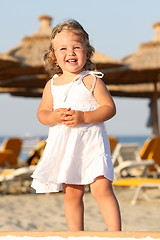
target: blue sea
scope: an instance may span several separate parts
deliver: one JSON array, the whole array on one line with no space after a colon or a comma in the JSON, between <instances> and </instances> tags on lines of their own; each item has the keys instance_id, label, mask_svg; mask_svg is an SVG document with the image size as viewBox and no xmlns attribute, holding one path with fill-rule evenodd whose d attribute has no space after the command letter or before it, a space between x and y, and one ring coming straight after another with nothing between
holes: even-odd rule
<instances>
[{"instance_id":1,"label":"blue sea","mask_svg":"<svg viewBox=\"0 0 160 240\"><path fill-rule=\"evenodd\" d=\"M118 142L121 143L138 143L140 147L141 148L147 138L149 138L149 136L117 136ZM22 148L22 151L20 155L20 159L21 161L25 161L26 160L30 150L32 149L30 149L26 150L25 148L24 152ZM0 136L0 146L1 146L4 140L5 139L10 137L8 136ZM36 139L45 139L48 137L44 136L38 137L36 136L31 137L34 139L38 138Z\"/></svg>"}]
</instances>

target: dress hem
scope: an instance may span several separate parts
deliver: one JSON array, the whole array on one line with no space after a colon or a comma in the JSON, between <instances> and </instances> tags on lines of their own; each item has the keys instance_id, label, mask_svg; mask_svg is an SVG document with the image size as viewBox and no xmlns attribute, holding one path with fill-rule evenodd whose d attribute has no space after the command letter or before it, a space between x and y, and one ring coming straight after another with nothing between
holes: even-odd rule
<instances>
[{"instance_id":1,"label":"dress hem","mask_svg":"<svg viewBox=\"0 0 160 240\"><path fill-rule=\"evenodd\" d=\"M63 183L71 185L88 185L93 183L97 177L104 176L104 177L112 182L113 182L113 178L106 176L103 174L99 174L91 180L84 183L85 182L81 183L78 182L74 183L67 182L55 183L44 183L39 180L38 180L34 178L32 183L31 187L36 190L36 193L47 193L58 192L63 191L62 186ZM41 187L42 185L42 189ZM52 185L54 186L51 186Z\"/></svg>"}]
</instances>

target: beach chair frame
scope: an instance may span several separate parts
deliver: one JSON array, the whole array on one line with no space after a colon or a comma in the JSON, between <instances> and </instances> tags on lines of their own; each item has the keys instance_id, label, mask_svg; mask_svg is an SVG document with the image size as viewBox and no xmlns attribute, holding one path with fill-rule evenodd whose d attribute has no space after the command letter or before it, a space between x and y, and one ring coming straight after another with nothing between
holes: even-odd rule
<instances>
[{"instance_id":1,"label":"beach chair frame","mask_svg":"<svg viewBox=\"0 0 160 240\"><path fill-rule=\"evenodd\" d=\"M142 160L139 154L139 144L137 143L118 143L112 156L112 158L114 169L115 178L117 178L131 176L135 177L136 176L145 176L148 168L155 163L153 159L147 160Z\"/></svg>"}]
</instances>

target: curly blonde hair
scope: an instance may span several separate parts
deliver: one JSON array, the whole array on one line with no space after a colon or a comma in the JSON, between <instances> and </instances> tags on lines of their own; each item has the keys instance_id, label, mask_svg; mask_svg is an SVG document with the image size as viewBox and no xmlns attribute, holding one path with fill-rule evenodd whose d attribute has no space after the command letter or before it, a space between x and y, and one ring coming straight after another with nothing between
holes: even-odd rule
<instances>
[{"instance_id":1,"label":"curly blonde hair","mask_svg":"<svg viewBox=\"0 0 160 240\"><path fill-rule=\"evenodd\" d=\"M86 62L83 68L83 70L95 70L95 65L91 60L92 57L95 51L95 50L91 45L89 40L89 36L85 30L83 28L77 21L73 19L70 19L66 21L60 24L59 24L53 28L51 35L51 42L48 50L44 56L45 69L50 73L51 77L55 74L59 74L60 75L63 73L62 70L59 65L56 64L56 59L54 51L53 42L52 40L56 37L55 36L63 30L70 30L74 32L75 34L80 35L86 45L87 53L87 57Z\"/></svg>"}]
</instances>

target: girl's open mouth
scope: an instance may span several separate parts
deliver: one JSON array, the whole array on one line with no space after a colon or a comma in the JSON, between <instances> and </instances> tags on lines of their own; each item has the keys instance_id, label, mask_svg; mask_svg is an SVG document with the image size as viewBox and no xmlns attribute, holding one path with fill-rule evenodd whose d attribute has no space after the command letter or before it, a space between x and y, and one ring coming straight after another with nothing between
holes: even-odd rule
<instances>
[{"instance_id":1,"label":"girl's open mouth","mask_svg":"<svg viewBox=\"0 0 160 240\"><path fill-rule=\"evenodd\" d=\"M74 63L78 61L75 59L69 59L65 62Z\"/></svg>"}]
</instances>

